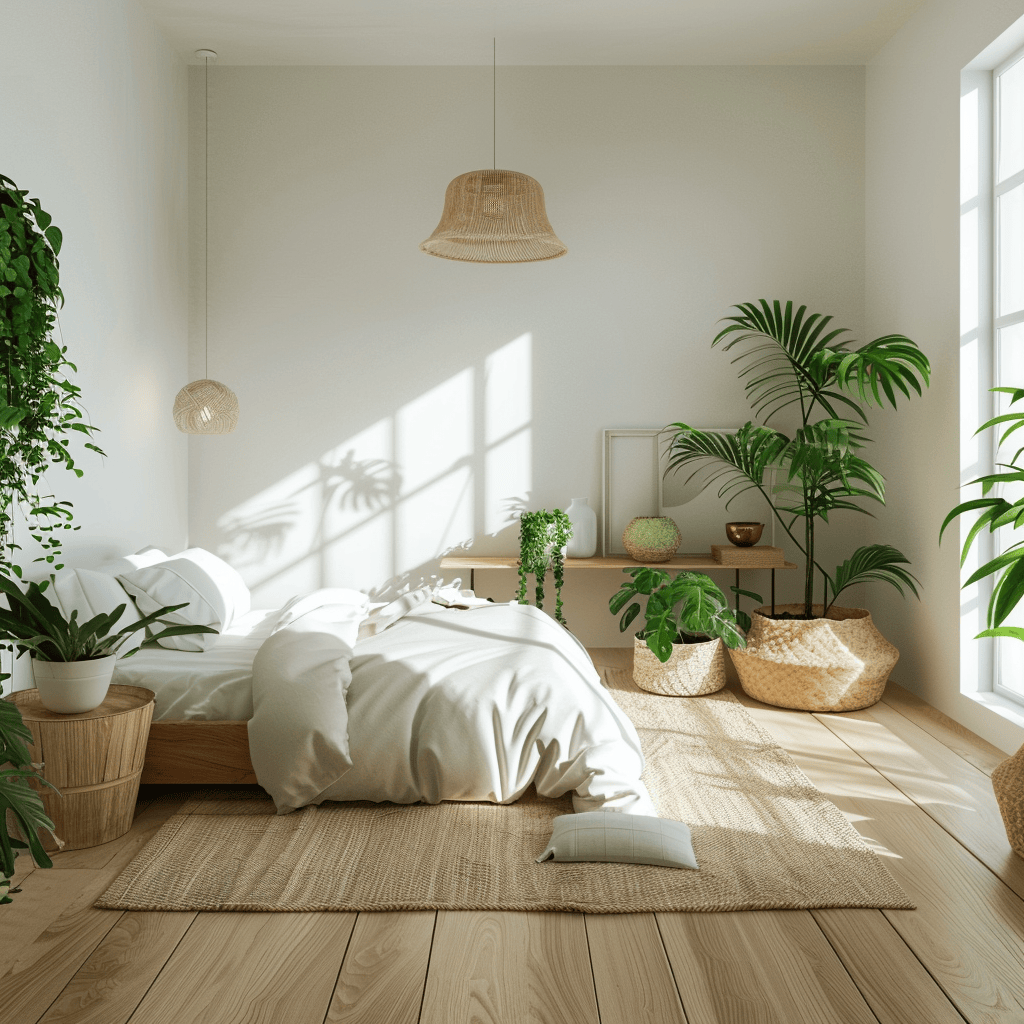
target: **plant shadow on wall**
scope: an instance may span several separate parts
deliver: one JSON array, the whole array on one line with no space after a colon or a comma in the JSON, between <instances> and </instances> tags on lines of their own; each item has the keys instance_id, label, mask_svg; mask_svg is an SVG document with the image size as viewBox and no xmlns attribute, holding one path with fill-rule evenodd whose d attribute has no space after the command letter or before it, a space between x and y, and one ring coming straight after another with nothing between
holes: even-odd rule
<instances>
[{"instance_id":1,"label":"plant shadow on wall","mask_svg":"<svg viewBox=\"0 0 1024 1024\"><path fill-rule=\"evenodd\" d=\"M516 520L529 501L532 485L532 336L527 333L489 352L417 396L394 407L323 454L222 515L217 523L221 536L217 551L241 571L257 602L268 607L295 594L326 586L355 587L383 599L439 577L438 559L452 550L470 548L481 537L501 535L504 549L516 548Z\"/></svg>"}]
</instances>

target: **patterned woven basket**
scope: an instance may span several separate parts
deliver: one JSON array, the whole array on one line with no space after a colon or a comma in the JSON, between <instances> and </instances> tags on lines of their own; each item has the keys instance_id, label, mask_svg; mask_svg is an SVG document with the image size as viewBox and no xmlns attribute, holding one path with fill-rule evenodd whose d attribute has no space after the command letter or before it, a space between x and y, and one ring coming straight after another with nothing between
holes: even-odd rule
<instances>
[{"instance_id":1,"label":"patterned woven basket","mask_svg":"<svg viewBox=\"0 0 1024 1024\"><path fill-rule=\"evenodd\" d=\"M867 610L832 606L827 617L808 620L768 618L766 606L754 612L745 650L735 649L730 654L745 692L759 701L781 707L820 712L852 711L874 704L880 699L891 671L900 654L876 629ZM776 612L802 613L803 605L776 605ZM814 610L821 615L819 604Z\"/></svg>"},{"instance_id":2,"label":"patterned woven basket","mask_svg":"<svg viewBox=\"0 0 1024 1024\"><path fill-rule=\"evenodd\" d=\"M1001 763L993 770L991 778L994 791L1011 847L1018 856L1024 857L1024 745L1016 753Z\"/></svg>"},{"instance_id":3,"label":"patterned woven basket","mask_svg":"<svg viewBox=\"0 0 1024 1024\"><path fill-rule=\"evenodd\" d=\"M674 644L672 654L668 662L662 663L648 647L646 641L634 637L633 679L637 686L646 691L671 696L697 696L722 690L726 682L724 647L720 639L694 644Z\"/></svg>"}]
</instances>

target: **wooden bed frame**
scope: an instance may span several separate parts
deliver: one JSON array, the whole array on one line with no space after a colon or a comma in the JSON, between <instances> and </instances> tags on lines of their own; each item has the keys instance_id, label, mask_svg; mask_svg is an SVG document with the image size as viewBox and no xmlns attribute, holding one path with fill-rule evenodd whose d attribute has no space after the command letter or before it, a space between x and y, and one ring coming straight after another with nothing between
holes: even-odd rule
<instances>
[{"instance_id":1,"label":"wooden bed frame","mask_svg":"<svg viewBox=\"0 0 1024 1024\"><path fill-rule=\"evenodd\" d=\"M186 720L151 723L145 761L140 782L146 784L257 784L249 752L247 721L208 721Z\"/></svg>"}]
</instances>

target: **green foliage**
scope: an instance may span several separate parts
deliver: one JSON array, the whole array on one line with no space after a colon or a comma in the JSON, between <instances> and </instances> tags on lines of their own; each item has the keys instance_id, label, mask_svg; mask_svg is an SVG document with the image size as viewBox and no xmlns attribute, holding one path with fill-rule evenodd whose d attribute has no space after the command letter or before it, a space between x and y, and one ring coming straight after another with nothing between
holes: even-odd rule
<instances>
[{"instance_id":1,"label":"green foliage","mask_svg":"<svg viewBox=\"0 0 1024 1024\"><path fill-rule=\"evenodd\" d=\"M57 662L73 662L100 658L116 654L131 634L145 629L147 636L144 641L122 656L129 657L141 649L155 647L162 638L197 633L218 633L216 629L203 625L174 625L164 622L162 617L184 607L187 603L164 607L115 632L110 632L125 610L125 603L106 615L102 613L79 625L76 609L67 620L48 600L38 584L30 581L24 593L12 580L0 576L0 592L6 596L8 609L0 608L0 640L10 641L20 655L30 651L37 660ZM150 628L157 621L167 628L152 634Z\"/></svg>"},{"instance_id":2,"label":"green foliage","mask_svg":"<svg viewBox=\"0 0 1024 1024\"><path fill-rule=\"evenodd\" d=\"M958 504L946 517L940 529L940 541L945 530L958 516L970 512L980 512L968 533L962 549L960 564L963 565L976 538L986 528L990 534L1006 526L1016 530L1024 523L1024 495L1013 502L993 492L1000 488L1024 484L1024 468L1019 461L1024 449L1019 448L1008 463L998 463L996 472L983 475L971 481L968 486L982 485L982 497ZM987 613L987 628L975 637L1011 637L1024 641L1024 629L1002 625L1024 596L1024 541L1018 541L976 570L962 586L967 587L987 577L998 575L990 597ZM994 417L980 426L975 434L1005 425L998 442L1000 448L1014 432L1024 426L1024 411L1016 410ZM1010 394L1010 406L1024 398L1024 389L997 387L991 391Z\"/></svg>"},{"instance_id":3,"label":"green foliage","mask_svg":"<svg viewBox=\"0 0 1024 1024\"><path fill-rule=\"evenodd\" d=\"M28 785L28 779L35 778L48 785L36 771L39 766L32 763L27 746L32 743L32 733L23 723L18 706L0 700L0 765L4 766L0 771L0 815L5 820L0 830L0 904L10 903L10 881L15 869L15 858L21 850L29 850L34 861L41 867L52 867L52 862L38 839L38 830L42 828L53 834L54 823L46 816L40 795ZM13 816L22 835L28 837L27 842L10 836L6 822L9 815Z\"/></svg>"},{"instance_id":4,"label":"green foliage","mask_svg":"<svg viewBox=\"0 0 1024 1024\"><path fill-rule=\"evenodd\" d=\"M97 429L87 423L79 403L80 389L68 379L67 372L77 370L67 357L67 350L52 341L61 296L57 258L63 237L39 202L0 173L0 361L5 385L0 391L0 575L22 577L22 569L13 562L18 546L12 542L15 508L23 510L32 539L43 549L36 561L45 562L52 572L58 569L63 532L72 529L70 504L38 493L46 470L56 464L81 477L68 444L75 433L91 437ZM101 451L88 440L85 447Z\"/></svg>"},{"instance_id":5,"label":"green foliage","mask_svg":"<svg viewBox=\"0 0 1024 1024\"><path fill-rule=\"evenodd\" d=\"M520 516L520 553L518 603L527 605L527 574L535 576L535 601L538 608L543 608L544 590L544 581L548 568L552 569L556 592L556 620L564 626L568 625L562 613L563 604L561 594L564 578L563 550L572 534L572 526L565 512L556 508L550 512L543 510L533 512L525 511Z\"/></svg>"},{"instance_id":6,"label":"green foliage","mask_svg":"<svg viewBox=\"0 0 1024 1024\"><path fill-rule=\"evenodd\" d=\"M638 634L663 664L672 656L673 643L684 643L688 637L719 638L728 648L745 647L746 641L734 613L729 609L725 595L707 575L682 570L674 578L665 570L647 567L623 569L630 577L609 601L609 609L614 614L622 613L619 623L620 632L625 632L641 611L640 597L646 597L644 628ZM750 595L759 601L758 595Z\"/></svg>"},{"instance_id":7,"label":"green foliage","mask_svg":"<svg viewBox=\"0 0 1024 1024\"><path fill-rule=\"evenodd\" d=\"M898 550L884 544L861 547L830 576L815 559L815 524L837 510L869 514L862 502L884 503L884 478L859 454L870 441L862 431L867 419L864 406L897 406L898 396L921 395L930 378L930 363L914 342L902 335L886 335L851 351L846 328L831 328L832 317L806 313L806 306L763 300L736 306L740 315L725 318L727 323L711 343L728 350L739 347L735 360L753 411L764 423L749 422L733 435L697 430L682 422L675 423L668 471L693 468L693 476L711 465L710 482L716 482L727 507L740 494L757 489L804 558L804 615L812 618L815 568L822 574L825 612L844 589L856 583L877 579L917 594L914 577L901 566L910 563ZM799 410L799 425L791 437L767 425L767 421L791 406Z\"/></svg>"}]
</instances>

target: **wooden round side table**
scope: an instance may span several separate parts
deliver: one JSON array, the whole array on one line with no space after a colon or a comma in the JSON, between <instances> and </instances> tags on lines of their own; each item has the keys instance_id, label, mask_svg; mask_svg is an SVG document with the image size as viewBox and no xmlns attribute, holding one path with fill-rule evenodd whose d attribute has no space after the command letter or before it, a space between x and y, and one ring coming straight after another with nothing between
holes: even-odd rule
<instances>
[{"instance_id":1,"label":"wooden round side table","mask_svg":"<svg viewBox=\"0 0 1024 1024\"><path fill-rule=\"evenodd\" d=\"M40 793L48 816L54 821L56 835L65 842L64 851L85 848L112 841L131 829L155 700L155 692L139 686L111 685L104 703L92 711L74 715L53 713L40 705L37 689L16 691L3 699L17 704L35 742L29 749L33 760L44 764L41 775L60 791L61 797L42 784L29 781ZM43 846L50 851L57 848L47 833L42 833Z\"/></svg>"}]
</instances>

